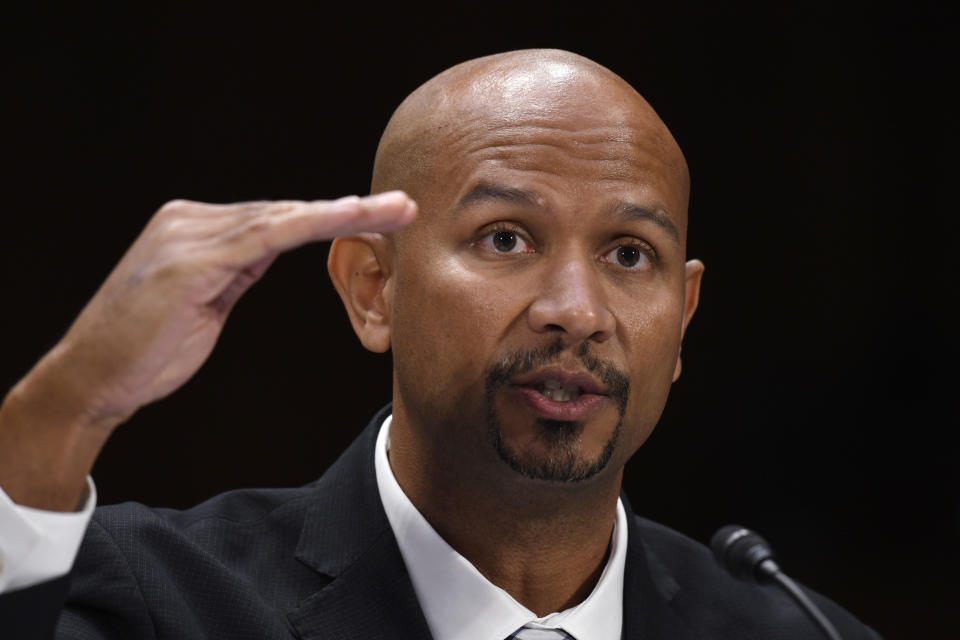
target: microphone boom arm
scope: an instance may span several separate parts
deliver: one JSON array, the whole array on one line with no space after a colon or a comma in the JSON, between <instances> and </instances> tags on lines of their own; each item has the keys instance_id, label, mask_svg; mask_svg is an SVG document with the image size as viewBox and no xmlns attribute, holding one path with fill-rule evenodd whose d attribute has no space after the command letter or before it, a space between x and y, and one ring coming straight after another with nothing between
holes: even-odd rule
<instances>
[{"instance_id":1,"label":"microphone boom arm","mask_svg":"<svg viewBox=\"0 0 960 640\"><path fill-rule=\"evenodd\" d=\"M738 525L728 525L717 531L712 538L710 545L719 564L736 578L752 582L775 582L783 588L816 623L830 640L842 640L836 629L825 615L797 584L781 571L767 542L756 533Z\"/></svg>"}]
</instances>

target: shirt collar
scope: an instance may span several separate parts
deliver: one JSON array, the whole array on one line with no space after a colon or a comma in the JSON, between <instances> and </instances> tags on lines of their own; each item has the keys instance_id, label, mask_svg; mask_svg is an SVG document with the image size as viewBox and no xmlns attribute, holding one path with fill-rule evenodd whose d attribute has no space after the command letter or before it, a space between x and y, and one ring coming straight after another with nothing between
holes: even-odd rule
<instances>
[{"instance_id":1,"label":"shirt collar","mask_svg":"<svg viewBox=\"0 0 960 640\"><path fill-rule=\"evenodd\" d=\"M454 640L501 640L525 625L537 628L561 628L578 640L619 640L621 636L623 605L623 585L627 543L626 513L619 498L608 561L596 586L587 599L574 607L539 618L502 589L489 581L466 559L445 542L414 506L398 484L388 462L389 430L392 419L389 415L380 428L375 451L375 468L379 494L421 607L433 637Z\"/></svg>"}]
</instances>

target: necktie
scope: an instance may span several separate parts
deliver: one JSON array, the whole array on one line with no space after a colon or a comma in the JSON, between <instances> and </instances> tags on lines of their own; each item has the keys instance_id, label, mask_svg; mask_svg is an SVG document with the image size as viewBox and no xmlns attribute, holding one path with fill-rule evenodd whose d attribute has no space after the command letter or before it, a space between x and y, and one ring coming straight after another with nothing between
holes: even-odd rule
<instances>
[{"instance_id":1,"label":"necktie","mask_svg":"<svg viewBox=\"0 0 960 640\"><path fill-rule=\"evenodd\" d=\"M577 640L561 629L542 629L523 627L509 635L505 640Z\"/></svg>"}]
</instances>

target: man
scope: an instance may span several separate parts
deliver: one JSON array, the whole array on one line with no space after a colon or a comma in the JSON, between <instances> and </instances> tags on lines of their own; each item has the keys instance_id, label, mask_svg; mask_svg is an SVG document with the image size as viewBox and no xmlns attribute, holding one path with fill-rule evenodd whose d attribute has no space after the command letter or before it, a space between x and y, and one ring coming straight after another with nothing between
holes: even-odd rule
<instances>
[{"instance_id":1,"label":"man","mask_svg":"<svg viewBox=\"0 0 960 640\"><path fill-rule=\"evenodd\" d=\"M630 86L607 69L574 54L551 50L513 52L462 63L427 82L402 103L387 125L376 156L371 198L225 205L173 201L159 211L61 341L10 393L0 411L0 485L5 489L5 560L0 625L38 635L58 633L61 637L395 638L812 638L820 633L788 597L773 587L750 586L727 577L700 545L633 514L620 492L623 465L652 432L680 369L680 342L697 304L703 264L684 258L689 182L683 154L653 110ZM233 305L283 250L333 236L328 270L364 347L394 354L393 400L320 481L297 490L231 492L184 513L127 505L97 511L72 570L70 563L94 502L88 472L110 433L139 408L181 387L206 359ZM877 636L828 600L813 595L847 639Z\"/></svg>"}]
</instances>

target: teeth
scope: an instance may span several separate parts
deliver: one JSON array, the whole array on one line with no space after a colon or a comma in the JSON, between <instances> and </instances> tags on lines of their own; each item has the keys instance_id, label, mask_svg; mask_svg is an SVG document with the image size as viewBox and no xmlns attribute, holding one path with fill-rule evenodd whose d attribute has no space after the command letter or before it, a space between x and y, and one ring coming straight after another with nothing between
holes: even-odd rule
<instances>
[{"instance_id":1,"label":"teeth","mask_svg":"<svg viewBox=\"0 0 960 640\"><path fill-rule=\"evenodd\" d=\"M558 381L548 380L541 384L540 393L551 400L558 402L566 402L576 398L581 395L579 387L572 387L564 385Z\"/></svg>"},{"instance_id":2,"label":"teeth","mask_svg":"<svg viewBox=\"0 0 960 640\"><path fill-rule=\"evenodd\" d=\"M556 402L566 402L571 399L572 395L567 389L546 389L542 392L544 396Z\"/></svg>"}]
</instances>

